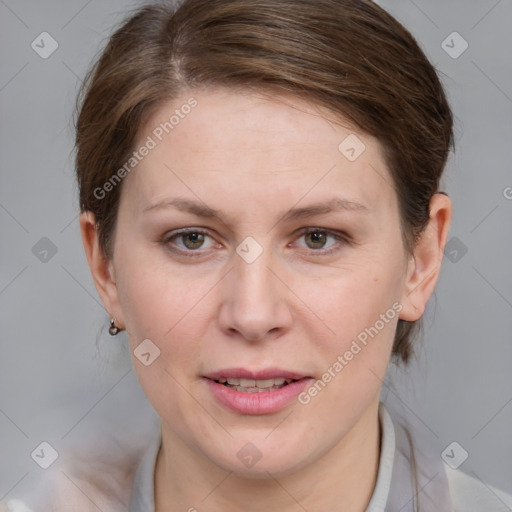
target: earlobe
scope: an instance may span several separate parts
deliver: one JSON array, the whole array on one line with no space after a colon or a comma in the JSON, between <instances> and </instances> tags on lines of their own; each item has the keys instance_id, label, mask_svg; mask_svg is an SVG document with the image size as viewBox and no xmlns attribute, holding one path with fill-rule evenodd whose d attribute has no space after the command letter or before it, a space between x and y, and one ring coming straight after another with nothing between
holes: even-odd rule
<instances>
[{"instance_id":1,"label":"earlobe","mask_svg":"<svg viewBox=\"0 0 512 512\"><path fill-rule=\"evenodd\" d=\"M93 212L83 212L80 216L80 225L83 244L90 271L97 290L109 316L116 318L116 324L119 328L124 324L115 279L112 259L106 256L100 246L99 241L96 221Z\"/></svg>"},{"instance_id":2,"label":"earlobe","mask_svg":"<svg viewBox=\"0 0 512 512\"><path fill-rule=\"evenodd\" d=\"M406 275L406 279L401 302L402 306L402 309L399 316L400 319L410 321L415 321L421 317L422 313L409 295L414 291L413 284L417 275L419 270L414 255L411 255L408 261L408 266Z\"/></svg>"},{"instance_id":3,"label":"earlobe","mask_svg":"<svg viewBox=\"0 0 512 512\"><path fill-rule=\"evenodd\" d=\"M414 254L410 258L401 301L403 308L400 314L401 319L409 321L416 321L423 315L428 301L439 278L444 250L448 236L452 212L452 204L450 199L446 194L436 193L430 201L430 213L429 222L420 237L414 250Z\"/></svg>"}]
</instances>

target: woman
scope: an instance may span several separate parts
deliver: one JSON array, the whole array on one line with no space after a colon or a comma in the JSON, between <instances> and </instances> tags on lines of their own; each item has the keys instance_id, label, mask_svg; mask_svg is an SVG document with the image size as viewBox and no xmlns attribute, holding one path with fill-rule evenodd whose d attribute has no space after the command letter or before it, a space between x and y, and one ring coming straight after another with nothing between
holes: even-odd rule
<instances>
[{"instance_id":1,"label":"woman","mask_svg":"<svg viewBox=\"0 0 512 512\"><path fill-rule=\"evenodd\" d=\"M509 496L494 497L495 490L444 463L437 452L415 442L413 434L392 419L378 399L391 356L406 364L413 352L413 336L438 279L452 213L451 199L440 190L440 178L453 142L452 114L436 72L407 30L381 8L366 0L187 0L175 11L166 4L141 8L118 29L84 83L77 122L76 167L80 193L82 237L92 276L110 318L110 335L126 330L136 375L162 424L131 473L107 483L97 474L86 489L61 492L57 481L50 500L54 509L156 511L304 510L369 511L507 511Z\"/></svg>"}]
</instances>

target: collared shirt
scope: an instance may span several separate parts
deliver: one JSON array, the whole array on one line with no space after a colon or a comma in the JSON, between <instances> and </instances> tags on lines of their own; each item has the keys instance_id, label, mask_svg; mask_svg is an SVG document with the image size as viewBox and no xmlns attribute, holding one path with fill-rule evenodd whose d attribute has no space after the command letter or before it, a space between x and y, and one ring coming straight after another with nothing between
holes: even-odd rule
<instances>
[{"instance_id":1,"label":"collared shirt","mask_svg":"<svg viewBox=\"0 0 512 512\"><path fill-rule=\"evenodd\" d=\"M439 452L416 439L402 423L392 420L384 405L380 403L379 416L381 431L381 446L378 473L375 488L365 512L512 512L512 496L501 491L459 470L452 469L443 461ZM27 497L21 496L17 499L11 494L6 502L0 502L0 512L65 512L72 510L83 512L147 512L155 512L154 493L154 475L156 460L162 440L161 426L159 422L149 442L138 455L136 461L130 455L123 466L103 466L79 478L73 472L73 467L56 467L53 472L46 470L36 492ZM103 489L96 488L92 482L103 483ZM133 460L137 471L131 469Z\"/></svg>"}]
</instances>

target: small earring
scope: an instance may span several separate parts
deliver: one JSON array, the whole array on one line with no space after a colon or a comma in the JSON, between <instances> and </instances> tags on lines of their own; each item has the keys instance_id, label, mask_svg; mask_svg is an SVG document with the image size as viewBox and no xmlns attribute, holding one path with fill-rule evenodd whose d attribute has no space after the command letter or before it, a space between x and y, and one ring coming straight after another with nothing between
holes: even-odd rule
<instances>
[{"instance_id":1,"label":"small earring","mask_svg":"<svg viewBox=\"0 0 512 512\"><path fill-rule=\"evenodd\" d=\"M114 336L118 334L120 330L115 324L115 318L111 318L110 322L109 333L112 336Z\"/></svg>"}]
</instances>

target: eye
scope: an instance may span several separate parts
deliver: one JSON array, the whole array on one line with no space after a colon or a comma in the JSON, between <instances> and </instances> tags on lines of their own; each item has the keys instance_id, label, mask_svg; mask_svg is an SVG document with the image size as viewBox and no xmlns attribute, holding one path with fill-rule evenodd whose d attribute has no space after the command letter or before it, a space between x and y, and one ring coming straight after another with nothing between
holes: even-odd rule
<instances>
[{"instance_id":1,"label":"eye","mask_svg":"<svg viewBox=\"0 0 512 512\"><path fill-rule=\"evenodd\" d=\"M303 239L305 241L305 245L298 244L299 246L307 249L311 249L315 252L326 254L330 253L340 248L341 245L348 243L348 237L342 233L320 228L308 228L302 232L300 236L297 240Z\"/></svg>"},{"instance_id":2,"label":"eye","mask_svg":"<svg viewBox=\"0 0 512 512\"><path fill-rule=\"evenodd\" d=\"M188 228L179 231L169 233L162 238L162 243L167 246L172 250L176 250L179 252L193 252L199 249L207 249L212 247L215 243L212 237L209 236L204 230L193 228ZM208 239L211 242L208 244Z\"/></svg>"}]
</instances>

